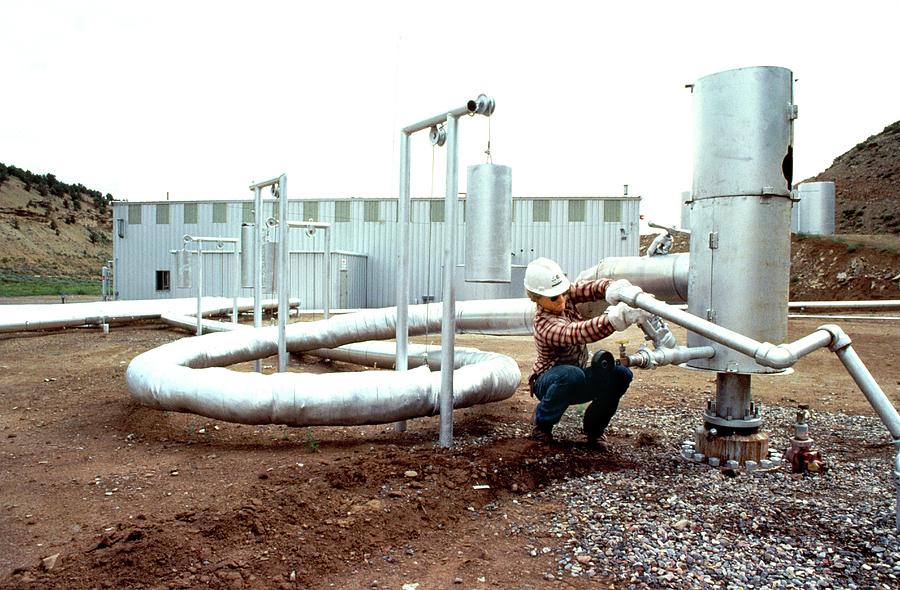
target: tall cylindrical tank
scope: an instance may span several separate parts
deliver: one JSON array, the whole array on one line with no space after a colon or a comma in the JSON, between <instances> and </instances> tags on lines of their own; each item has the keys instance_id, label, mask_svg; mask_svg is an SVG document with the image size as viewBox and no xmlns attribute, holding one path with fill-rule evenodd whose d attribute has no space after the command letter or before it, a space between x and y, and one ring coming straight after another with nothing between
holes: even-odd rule
<instances>
[{"instance_id":1,"label":"tall cylindrical tank","mask_svg":"<svg viewBox=\"0 0 900 590\"><path fill-rule=\"evenodd\" d=\"M757 340L778 343L786 340L790 261L790 237L793 124L796 114L792 93L792 71L777 67L753 67L722 72L701 78L694 86L694 172L690 220L691 228L690 264L688 300L689 312ZM690 361L690 366L724 372L749 374L775 372L742 354L689 332L688 346L714 346L715 357Z\"/></svg>"},{"instance_id":2,"label":"tall cylindrical tank","mask_svg":"<svg viewBox=\"0 0 900 590\"><path fill-rule=\"evenodd\" d=\"M796 233L815 235L833 235L835 228L835 183L830 181L799 183L797 194L799 201L794 204L791 227L792 231Z\"/></svg>"},{"instance_id":3,"label":"tall cylindrical tank","mask_svg":"<svg viewBox=\"0 0 900 590\"><path fill-rule=\"evenodd\" d=\"M254 248L255 226L252 224L244 223L241 227L241 257L240 261L241 281L242 288L253 288L255 277L255 263Z\"/></svg>"},{"instance_id":4,"label":"tall cylindrical tank","mask_svg":"<svg viewBox=\"0 0 900 590\"><path fill-rule=\"evenodd\" d=\"M176 262L176 287L182 289L190 289L192 286L192 276L191 251L183 248L175 252Z\"/></svg>"},{"instance_id":5,"label":"tall cylindrical tank","mask_svg":"<svg viewBox=\"0 0 900 590\"><path fill-rule=\"evenodd\" d=\"M499 283L509 283L511 278L511 234L512 212L511 167L493 164L468 166L466 206L466 244L465 281L470 282Z\"/></svg>"}]
</instances>

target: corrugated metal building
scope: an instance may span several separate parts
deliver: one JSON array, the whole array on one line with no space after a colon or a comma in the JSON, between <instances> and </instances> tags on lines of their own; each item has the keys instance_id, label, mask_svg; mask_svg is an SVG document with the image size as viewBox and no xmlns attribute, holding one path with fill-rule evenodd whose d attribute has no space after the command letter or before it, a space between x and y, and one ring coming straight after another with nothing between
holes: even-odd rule
<instances>
[{"instance_id":1,"label":"corrugated metal building","mask_svg":"<svg viewBox=\"0 0 900 590\"><path fill-rule=\"evenodd\" d=\"M458 211L457 236L457 300L523 296L524 266L539 255L555 259L571 276L607 257L639 254L639 197L513 198L512 281L509 285L464 283L465 239L465 198L461 197ZM115 286L119 299L144 299L194 296L196 290L175 287L175 257L169 252L182 247L183 235L239 238L241 224L253 222L252 200L221 201L113 203L114 226L113 239ZM398 236L397 199L290 199L289 219L332 222L331 307L382 307L395 305ZM428 294L440 301L443 234L445 230L443 199L413 199L411 205L411 303L419 302ZM291 254L291 296L300 298L302 308L313 309L323 307L324 232L309 236L302 230L291 230L289 241ZM204 295L233 296L237 267L231 244L204 244ZM277 217L277 200L265 199L263 217ZM252 289L241 289L241 296L252 296Z\"/></svg>"}]
</instances>

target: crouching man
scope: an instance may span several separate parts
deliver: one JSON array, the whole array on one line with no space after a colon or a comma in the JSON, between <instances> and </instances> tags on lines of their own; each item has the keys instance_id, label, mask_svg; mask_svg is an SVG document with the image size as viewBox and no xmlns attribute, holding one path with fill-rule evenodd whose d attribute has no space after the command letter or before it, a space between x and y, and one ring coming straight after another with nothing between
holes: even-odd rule
<instances>
[{"instance_id":1,"label":"crouching man","mask_svg":"<svg viewBox=\"0 0 900 590\"><path fill-rule=\"evenodd\" d=\"M628 285L628 281L594 280L571 284L557 263L546 258L538 258L527 266L524 283L527 296L537 304L533 327L537 355L529 382L531 392L539 401L534 413L531 439L552 442L552 430L570 405L591 402L584 413L583 424L584 432L590 444L596 444L605 431L632 379L632 373L628 368L616 364L611 354L599 351L589 360L586 344L598 341L649 317L648 313L619 303L608 308L607 313L587 320L576 310L575 303L603 300L610 285Z\"/></svg>"}]
</instances>

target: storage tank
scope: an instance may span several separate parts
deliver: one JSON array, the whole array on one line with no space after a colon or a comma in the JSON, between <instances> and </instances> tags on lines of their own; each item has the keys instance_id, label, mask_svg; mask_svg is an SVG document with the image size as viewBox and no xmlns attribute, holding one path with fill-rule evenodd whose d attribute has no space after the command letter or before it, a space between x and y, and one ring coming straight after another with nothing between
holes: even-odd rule
<instances>
[{"instance_id":1,"label":"storage tank","mask_svg":"<svg viewBox=\"0 0 900 590\"><path fill-rule=\"evenodd\" d=\"M809 182L798 184L797 195L799 201L795 203L792 213L791 229L795 233L814 235L833 235L835 228L835 183L831 181L822 181L818 182Z\"/></svg>"},{"instance_id":2,"label":"storage tank","mask_svg":"<svg viewBox=\"0 0 900 590\"><path fill-rule=\"evenodd\" d=\"M690 223L692 231L688 288L689 312L759 341L784 342L787 335L787 310L789 286L793 124L796 114L792 93L792 71L778 67L752 67L721 72L701 78L693 87L694 117L694 171ZM758 365L753 359L689 331L688 346L712 346L716 351L714 358L690 361L689 366L723 372L747 374L776 372L770 368Z\"/></svg>"}]
</instances>

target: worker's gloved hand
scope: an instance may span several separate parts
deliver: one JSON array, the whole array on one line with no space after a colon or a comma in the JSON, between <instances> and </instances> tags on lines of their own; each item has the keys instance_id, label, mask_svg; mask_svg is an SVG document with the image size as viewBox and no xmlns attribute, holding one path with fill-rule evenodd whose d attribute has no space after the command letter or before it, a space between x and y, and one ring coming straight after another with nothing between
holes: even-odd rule
<instances>
[{"instance_id":1,"label":"worker's gloved hand","mask_svg":"<svg viewBox=\"0 0 900 590\"><path fill-rule=\"evenodd\" d=\"M640 322L645 321L650 318L650 314L644 310L633 308L622 302L620 302L608 308L606 313L609 321L616 331L623 331L630 326Z\"/></svg>"},{"instance_id":2,"label":"worker's gloved hand","mask_svg":"<svg viewBox=\"0 0 900 590\"><path fill-rule=\"evenodd\" d=\"M606 301L611 305L615 305L621 301L621 294L622 290L633 285L626 279L618 279L607 285L605 292Z\"/></svg>"}]
</instances>

